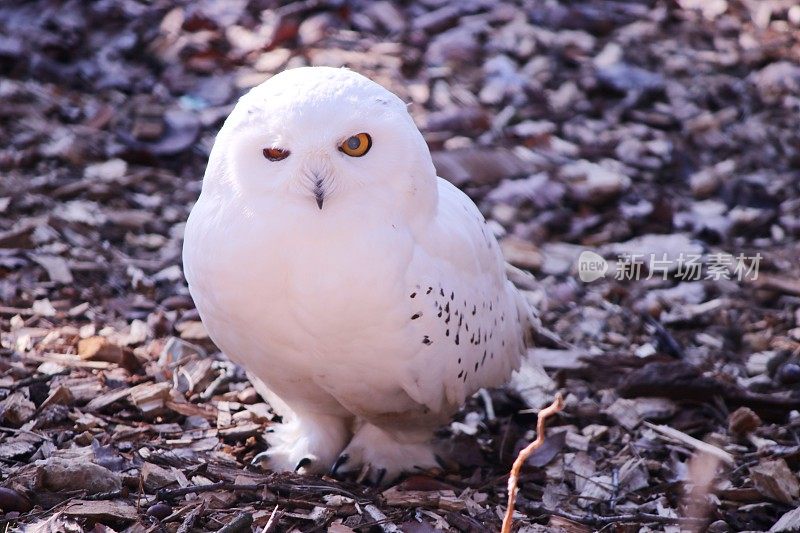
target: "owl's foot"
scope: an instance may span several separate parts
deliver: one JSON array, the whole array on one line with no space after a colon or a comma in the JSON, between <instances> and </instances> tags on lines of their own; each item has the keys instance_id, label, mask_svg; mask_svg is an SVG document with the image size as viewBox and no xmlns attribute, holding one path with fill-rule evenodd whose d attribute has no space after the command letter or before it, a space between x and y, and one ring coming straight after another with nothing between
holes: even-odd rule
<instances>
[{"instance_id":1,"label":"owl's foot","mask_svg":"<svg viewBox=\"0 0 800 533\"><path fill-rule=\"evenodd\" d=\"M258 466L264 466L274 471L287 471L305 474L316 474L328 472L335 459L344 447L349 436L346 421L336 417L318 415L296 414L290 421L274 426L274 430L267 433L265 437L269 446L267 450L256 455L251 464Z\"/></svg>"},{"instance_id":2,"label":"owl's foot","mask_svg":"<svg viewBox=\"0 0 800 533\"><path fill-rule=\"evenodd\" d=\"M437 468L438 464L431 443L426 441L407 443L401 442L393 435L371 424L365 424L356 433L351 441L339 456L330 471L332 476L343 476L349 473L359 472L368 466L367 482L378 485L394 481L402 473Z\"/></svg>"}]
</instances>

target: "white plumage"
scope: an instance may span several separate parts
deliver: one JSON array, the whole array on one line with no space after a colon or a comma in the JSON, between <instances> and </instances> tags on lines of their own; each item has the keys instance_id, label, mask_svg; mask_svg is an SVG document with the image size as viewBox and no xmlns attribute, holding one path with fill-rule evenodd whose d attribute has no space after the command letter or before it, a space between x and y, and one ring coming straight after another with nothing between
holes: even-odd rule
<instances>
[{"instance_id":1,"label":"white plumage","mask_svg":"<svg viewBox=\"0 0 800 533\"><path fill-rule=\"evenodd\" d=\"M316 472L355 470L369 463L376 478L392 479L403 471L436 465L429 439L436 427L446 422L467 396L479 389L504 383L526 349L525 336L535 321L523 297L507 279L499 246L473 202L453 185L437 177L426 145L400 98L366 78L346 69L315 67L284 71L243 96L221 130L212 151L199 200L191 212L185 232L184 267L190 290L210 337L232 359L260 378L270 390L270 402L285 421L268 438L267 456L271 469ZM359 158L343 151L360 133L368 134L372 146Z\"/></svg>"}]
</instances>

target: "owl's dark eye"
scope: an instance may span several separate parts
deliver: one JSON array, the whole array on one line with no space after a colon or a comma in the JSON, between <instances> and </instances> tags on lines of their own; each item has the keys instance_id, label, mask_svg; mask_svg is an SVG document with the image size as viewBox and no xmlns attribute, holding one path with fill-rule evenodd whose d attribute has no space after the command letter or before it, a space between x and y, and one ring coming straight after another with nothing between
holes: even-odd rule
<instances>
[{"instance_id":1,"label":"owl's dark eye","mask_svg":"<svg viewBox=\"0 0 800 533\"><path fill-rule=\"evenodd\" d=\"M359 134L351 136L342 143L339 148L342 152L352 157L360 157L366 154L372 146L372 141L370 135L366 133L359 133Z\"/></svg>"},{"instance_id":2,"label":"owl's dark eye","mask_svg":"<svg viewBox=\"0 0 800 533\"><path fill-rule=\"evenodd\" d=\"M271 161L278 161L282 160L286 158L290 155L290 151L277 148L263 148L263 154L265 158Z\"/></svg>"}]
</instances>

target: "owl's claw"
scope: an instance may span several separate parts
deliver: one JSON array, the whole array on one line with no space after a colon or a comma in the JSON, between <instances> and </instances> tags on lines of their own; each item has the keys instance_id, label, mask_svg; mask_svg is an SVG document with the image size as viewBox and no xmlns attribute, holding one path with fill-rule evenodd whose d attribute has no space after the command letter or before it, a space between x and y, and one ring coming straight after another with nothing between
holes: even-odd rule
<instances>
[{"instance_id":1,"label":"owl's claw","mask_svg":"<svg viewBox=\"0 0 800 533\"><path fill-rule=\"evenodd\" d=\"M250 461L250 465L254 467L258 467L262 466L262 461L269 461L269 451L264 451L259 453Z\"/></svg>"},{"instance_id":2,"label":"owl's claw","mask_svg":"<svg viewBox=\"0 0 800 533\"><path fill-rule=\"evenodd\" d=\"M359 480L362 476L367 483L377 486L381 485L387 473L387 469L382 467L377 469L372 465L364 464L362 470ZM345 477L349 474L353 474L355 471L347 470L340 473L340 469L347 464L350 459L349 453L341 453L331 468L329 474L332 477L339 479Z\"/></svg>"},{"instance_id":3,"label":"owl's claw","mask_svg":"<svg viewBox=\"0 0 800 533\"><path fill-rule=\"evenodd\" d=\"M306 466L310 465L312 462L311 458L305 457L299 461L295 467L294 471L296 474L300 470Z\"/></svg>"},{"instance_id":4,"label":"owl's claw","mask_svg":"<svg viewBox=\"0 0 800 533\"><path fill-rule=\"evenodd\" d=\"M400 442L391 434L371 424L365 424L359 430L339 457L330 471L333 477L356 476L357 481L379 486L393 482L404 472L410 472L435 468L437 465L431 444L427 441L411 443Z\"/></svg>"},{"instance_id":5,"label":"owl's claw","mask_svg":"<svg viewBox=\"0 0 800 533\"><path fill-rule=\"evenodd\" d=\"M336 478L339 468L345 464L346 464L349 459L349 455L345 453L341 453L333 465L330 470L330 476Z\"/></svg>"},{"instance_id":6,"label":"owl's claw","mask_svg":"<svg viewBox=\"0 0 800 533\"><path fill-rule=\"evenodd\" d=\"M313 415L306 413L301 416L294 413L286 423L272 425L274 432L264 435L268 445L267 450L257 455L252 461L253 465L276 472L292 472L305 475L326 473L344 447L349 436L349 432L343 419L321 415Z\"/></svg>"},{"instance_id":7,"label":"owl's claw","mask_svg":"<svg viewBox=\"0 0 800 533\"><path fill-rule=\"evenodd\" d=\"M268 466L270 461L274 458L269 449L265 451L259 453L250 461L250 465L254 467L262 467L264 462L266 461ZM308 457L304 457L299 460L294 468L294 473L303 473L299 471L313 463L313 459Z\"/></svg>"}]
</instances>

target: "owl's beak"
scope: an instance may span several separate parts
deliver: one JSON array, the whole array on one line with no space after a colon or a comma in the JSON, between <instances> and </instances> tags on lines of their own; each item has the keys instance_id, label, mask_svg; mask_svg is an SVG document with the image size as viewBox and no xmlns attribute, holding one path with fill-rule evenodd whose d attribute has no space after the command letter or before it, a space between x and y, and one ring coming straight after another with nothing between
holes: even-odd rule
<instances>
[{"instance_id":1,"label":"owl's beak","mask_svg":"<svg viewBox=\"0 0 800 533\"><path fill-rule=\"evenodd\" d=\"M323 208L323 203L325 196L325 190L323 185L323 181L321 178L317 178L314 188L313 192L318 206L320 210Z\"/></svg>"}]
</instances>

